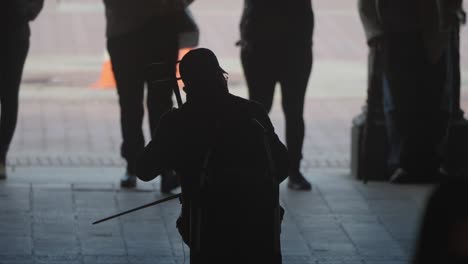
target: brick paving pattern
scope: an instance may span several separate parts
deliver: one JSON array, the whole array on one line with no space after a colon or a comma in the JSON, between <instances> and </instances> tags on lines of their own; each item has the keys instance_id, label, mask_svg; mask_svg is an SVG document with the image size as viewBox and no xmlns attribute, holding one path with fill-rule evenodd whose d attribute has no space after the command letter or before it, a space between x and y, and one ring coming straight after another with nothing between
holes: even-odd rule
<instances>
[{"instance_id":1,"label":"brick paving pattern","mask_svg":"<svg viewBox=\"0 0 468 264\"><path fill-rule=\"evenodd\" d=\"M96 99L91 98L79 99L70 98L50 99L26 99L22 100L17 131L11 149L8 160L9 165L16 166L123 166L124 162L119 158L119 151L121 140L118 103L114 91L108 91L106 95L110 98ZM306 157L304 167L348 167L348 163L350 121L354 114L358 112L361 103L361 99L333 99L319 100L309 99L305 114L308 131L304 151ZM284 123L281 111L277 102L272 115L278 134L283 137ZM147 124L145 119L145 127L146 137L149 141Z\"/></svg>"},{"instance_id":2,"label":"brick paving pattern","mask_svg":"<svg viewBox=\"0 0 468 264\"><path fill-rule=\"evenodd\" d=\"M47 169L47 175L38 180L30 175L45 169L31 168L18 168L13 174L13 179L0 183L0 263L184 263L188 263L188 248L184 247L175 227L175 220L179 213L179 203L174 201L94 226L92 222L105 216L161 198L157 182L149 183L139 182L138 190L128 191L119 189L116 184L115 175L119 173L119 169ZM281 186L281 199L287 213L282 228L282 246L284 263L343 263L401 264L406 263L411 251L420 212L430 186L393 186L386 183L372 183L365 185L346 176L346 170L322 170L312 169L307 171L307 175L314 183L314 190L310 192L293 192ZM90 178L98 172L103 179L92 182Z\"/></svg>"},{"instance_id":3,"label":"brick paving pattern","mask_svg":"<svg viewBox=\"0 0 468 264\"><path fill-rule=\"evenodd\" d=\"M114 91L105 91L103 98L73 98L43 99L39 98L22 100L17 130L8 159L9 166L59 166L63 167L90 166L124 166L124 162L119 155L121 139L118 102ZM327 98L323 99L308 98L306 102L305 118L307 131L304 148L304 168L349 168L350 154L350 138L351 120L360 110L364 99L356 98ZM284 123L280 105L277 99L271 114L272 120L280 137L284 139ZM144 128L147 140L149 140L147 121L145 119ZM468 109L468 98L462 101L462 106Z\"/></svg>"}]
</instances>

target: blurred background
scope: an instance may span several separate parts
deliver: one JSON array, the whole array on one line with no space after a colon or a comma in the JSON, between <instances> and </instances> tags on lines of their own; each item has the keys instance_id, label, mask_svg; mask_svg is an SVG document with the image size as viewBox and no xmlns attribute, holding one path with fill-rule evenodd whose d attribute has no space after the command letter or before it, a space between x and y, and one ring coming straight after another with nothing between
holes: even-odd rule
<instances>
[{"instance_id":1,"label":"blurred background","mask_svg":"<svg viewBox=\"0 0 468 264\"><path fill-rule=\"evenodd\" d=\"M82 165L122 165L119 155L120 139L116 90L99 88L106 62L106 48L104 7L101 0L46 0L44 10L32 24L31 48L25 67L21 92L20 117L9 160L11 165L43 164L48 165L67 163ZM314 0L313 5L316 17L314 37L314 65L308 88L305 114L307 120L306 155L305 166L348 168L351 119L360 112L366 94L367 48L362 27L358 15L356 1L328 0ZM222 67L228 70L231 92L245 97L247 93L239 58L240 49L234 45L239 38L239 24L243 1L221 0L197 0L190 6L201 31L200 46L212 49L218 56ZM462 28L462 106L468 106L468 55L463 51L468 49L468 33ZM282 114L278 100L281 94L277 94L272 116L279 133L283 131Z\"/></svg>"}]
</instances>

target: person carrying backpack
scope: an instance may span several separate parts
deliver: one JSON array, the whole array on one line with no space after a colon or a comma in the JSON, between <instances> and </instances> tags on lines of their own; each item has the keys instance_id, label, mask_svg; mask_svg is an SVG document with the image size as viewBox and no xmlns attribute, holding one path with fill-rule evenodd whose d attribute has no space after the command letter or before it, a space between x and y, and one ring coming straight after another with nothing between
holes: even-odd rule
<instances>
[{"instance_id":1,"label":"person carrying backpack","mask_svg":"<svg viewBox=\"0 0 468 264\"><path fill-rule=\"evenodd\" d=\"M137 163L136 177L144 181L151 181L166 169L173 169L179 174L182 190L182 213L176 224L179 231L191 250L191 263L213 263L217 260L223 263L261 263L281 263L281 256L279 244L279 226L283 211L278 202L278 184L288 176L288 157L286 148L275 134L273 126L266 112L260 104L229 94L225 73L219 65L216 57L210 50L201 48L188 52L180 63L180 74L185 85L184 89L188 101L179 108L167 112L161 119L152 140L145 148Z\"/></svg>"}]
</instances>

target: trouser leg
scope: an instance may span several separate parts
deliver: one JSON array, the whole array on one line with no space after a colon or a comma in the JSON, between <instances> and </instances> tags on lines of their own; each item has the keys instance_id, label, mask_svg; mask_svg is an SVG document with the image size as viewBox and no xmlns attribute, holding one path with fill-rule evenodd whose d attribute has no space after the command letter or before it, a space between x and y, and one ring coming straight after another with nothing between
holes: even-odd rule
<instances>
[{"instance_id":1,"label":"trouser leg","mask_svg":"<svg viewBox=\"0 0 468 264\"><path fill-rule=\"evenodd\" d=\"M1 107L0 128L0 162L4 162L11 142L13 137L16 126L18 113L19 90L25 61L29 48L29 38L13 37L7 37L3 44L6 47L0 51L2 53L0 79L0 103Z\"/></svg>"},{"instance_id":2,"label":"trouser leg","mask_svg":"<svg viewBox=\"0 0 468 264\"><path fill-rule=\"evenodd\" d=\"M285 116L286 130L286 144L288 148L290 163L290 167L292 171L298 171L300 167L300 162L302 159L302 150L304 138L305 128L304 120L303 116L305 96L308 82L312 67L312 51L310 47L307 47L302 50L289 50L286 56L280 76L280 80L282 95L282 105Z\"/></svg>"},{"instance_id":3,"label":"trouser leg","mask_svg":"<svg viewBox=\"0 0 468 264\"><path fill-rule=\"evenodd\" d=\"M174 90L178 89L178 85L175 79L176 75L176 65L178 57L179 48L177 30L173 27L176 23L173 17L169 16L167 17L159 17L155 18L146 25L144 29L145 38L141 42L141 48L144 52L142 60L146 69L150 68L154 76L147 76L147 98L146 102L148 113L149 126L152 137L156 130L162 115L173 107L172 95ZM161 175L161 192L166 193L179 186L179 182L177 177L172 170L166 170ZM152 63L156 67L149 67ZM160 80L169 80L163 82Z\"/></svg>"},{"instance_id":4,"label":"trouser leg","mask_svg":"<svg viewBox=\"0 0 468 264\"><path fill-rule=\"evenodd\" d=\"M149 124L151 135L153 135L161 117L164 113L172 108L173 104L172 98L173 90L178 89L178 85L175 79L176 75L176 65L178 54L178 49L177 34L169 32L161 36L159 34L157 39L152 37L149 43L153 43L148 48L151 54L151 61L148 62L163 62L165 63L157 67L160 69L155 69L164 73L165 74L155 73L158 78L170 80L165 82L161 82L152 80L148 80L147 102Z\"/></svg>"},{"instance_id":5,"label":"trouser leg","mask_svg":"<svg viewBox=\"0 0 468 264\"><path fill-rule=\"evenodd\" d=\"M399 131L397 127L397 123L395 119L395 111L388 80L385 76L382 81L383 85L383 105L385 121L388 142L389 146L388 145L387 171L390 176L400 165L401 147L401 140L399 137Z\"/></svg>"},{"instance_id":6,"label":"trouser leg","mask_svg":"<svg viewBox=\"0 0 468 264\"><path fill-rule=\"evenodd\" d=\"M265 50L255 49L248 47L243 47L241 51L241 60L247 84L249 95L249 99L260 103L268 113L270 111L272 106L275 87L277 80L277 73L274 66L277 62L273 52L271 53Z\"/></svg>"},{"instance_id":7,"label":"trouser leg","mask_svg":"<svg viewBox=\"0 0 468 264\"><path fill-rule=\"evenodd\" d=\"M423 47L423 42L420 34L416 32L392 34L387 38L386 49L386 78L388 78L389 90L394 103L394 117L390 121L395 128L395 133L401 147L400 155L398 161L400 167L413 174L424 176L435 172L440 164L438 148L446 129L445 115L441 110L442 99L445 86L446 70L446 63L445 58L441 58L437 63L433 63L428 60Z\"/></svg>"},{"instance_id":8,"label":"trouser leg","mask_svg":"<svg viewBox=\"0 0 468 264\"><path fill-rule=\"evenodd\" d=\"M135 36L131 35L108 40L108 48L117 85L117 90L119 98L120 114L120 119L122 136L121 155L127 162L127 172L130 174L134 173L136 160L139 154L144 149L144 138L142 128L142 124L144 112L143 104L144 90L144 74L141 70L141 62L138 55L137 57L138 47L134 42L137 41Z\"/></svg>"}]
</instances>

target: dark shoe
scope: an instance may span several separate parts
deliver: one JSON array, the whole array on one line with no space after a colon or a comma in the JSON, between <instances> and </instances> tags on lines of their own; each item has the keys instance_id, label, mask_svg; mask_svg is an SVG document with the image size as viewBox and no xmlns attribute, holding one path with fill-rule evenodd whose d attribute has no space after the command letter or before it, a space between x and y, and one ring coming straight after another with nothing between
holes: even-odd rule
<instances>
[{"instance_id":1,"label":"dark shoe","mask_svg":"<svg viewBox=\"0 0 468 264\"><path fill-rule=\"evenodd\" d=\"M120 186L123 188L132 188L136 187L136 179L137 179L135 175L130 174L126 173L121 179L120 182Z\"/></svg>"},{"instance_id":2,"label":"dark shoe","mask_svg":"<svg viewBox=\"0 0 468 264\"><path fill-rule=\"evenodd\" d=\"M311 190L312 186L311 185L303 176L300 172L298 173L290 174L289 176L288 187L289 189L296 190L304 190L306 191Z\"/></svg>"},{"instance_id":3,"label":"dark shoe","mask_svg":"<svg viewBox=\"0 0 468 264\"><path fill-rule=\"evenodd\" d=\"M0 180L6 179L7 177L6 171L6 167L5 163L1 162L0 163Z\"/></svg>"},{"instance_id":4,"label":"dark shoe","mask_svg":"<svg viewBox=\"0 0 468 264\"><path fill-rule=\"evenodd\" d=\"M161 192L167 194L167 193L171 193L172 190L180 186L180 183L178 177L175 173L175 172L171 170L166 170L168 171L163 172L161 176L161 186L160 188Z\"/></svg>"}]
</instances>

